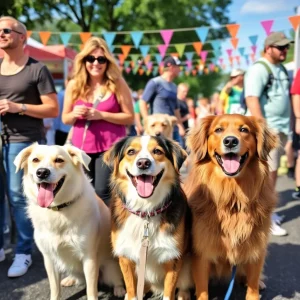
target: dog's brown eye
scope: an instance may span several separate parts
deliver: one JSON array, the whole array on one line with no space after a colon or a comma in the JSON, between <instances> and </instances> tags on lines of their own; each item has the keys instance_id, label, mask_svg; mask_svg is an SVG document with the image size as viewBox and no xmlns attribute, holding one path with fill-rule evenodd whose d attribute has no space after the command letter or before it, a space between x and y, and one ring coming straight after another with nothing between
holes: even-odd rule
<instances>
[{"instance_id":1,"label":"dog's brown eye","mask_svg":"<svg viewBox=\"0 0 300 300\"><path fill-rule=\"evenodd\" d=\"M153 152L153 153L157 155L161 155L164 153L162 151L158 149L154 149Z\"/></svg>"},{"instance_id":2,"label":"dog's brown eye","mask_svg":"<svg viewBox=\"0 0 300 300\"><path fill-rule=\"evenodd\" d=\"M249 130L246 128L241 127L240 130L240 132L247 133L249 133Z\"/></svg>"},{"instance_id":3,"label":"dog's brown eye","mask_svg":"<svg viewBox=\"0 0 300 300\"><path fill-rule=\"evenodd\" d=\"M215 128L215 133L221 133L223 130L223 128L217 128L216 130Z\"/></svg>"},{"instance_id":4,"label":"dog's brown eye","mask_svg":"<svg viewBox=\"0 0 300 300\"><path fill-rule=\"evenodd\" d=\"M55 163L63 163L64 161L64 160L60 158L56 158L55 161Z\"/></svg>"},{"instance_id":5,"label":"dog's brown eye","mask_svg":"<svg viewBox=\"0 0 300 300\"><path fill-rule=\"evenodd\" d=\"M34 158L32 161L32 162L37 163L40 161L38 158Z\"/></svg>"},{"instance_id":6,"label":"dog's brown eye","mask_svg":"<svg viewBox=\"0 0 300 300\"><path fill-rule=\"evenodd\" d=\"M128 150L127 154L130 155L134 155L136 153L134 149L129 149L131 150Z\"/></svg>"}]
</instances>

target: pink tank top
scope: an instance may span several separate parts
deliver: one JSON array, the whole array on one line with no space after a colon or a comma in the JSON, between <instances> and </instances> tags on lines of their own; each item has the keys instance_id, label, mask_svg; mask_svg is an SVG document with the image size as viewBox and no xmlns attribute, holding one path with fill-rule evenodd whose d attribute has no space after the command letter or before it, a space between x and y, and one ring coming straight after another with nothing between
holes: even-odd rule
<instances>
[{"instance_id":1,"label":"pink tank top","mask_svg":"<svg viewBox=\"0 0 300 300\"><path fill-rule=\"evenodd\" d=\"M87 130L84 142L83 144L83 138L86 121L85 119L77 119L73 127L72 144L77 147L81 149L87 153L99 153L108 150L112 145L115 142L121 138L126 136L126 129L124 125L115 124L104 120L92 120ZM121 112L121 109L114 93L108 99L99 103L96 108L97 110L106 112L115 113ZM87 103L80 99L75 102L74 106L79 105L84 105L88 107L93 107L92 103Z\"/></svg>"}]
</instances>

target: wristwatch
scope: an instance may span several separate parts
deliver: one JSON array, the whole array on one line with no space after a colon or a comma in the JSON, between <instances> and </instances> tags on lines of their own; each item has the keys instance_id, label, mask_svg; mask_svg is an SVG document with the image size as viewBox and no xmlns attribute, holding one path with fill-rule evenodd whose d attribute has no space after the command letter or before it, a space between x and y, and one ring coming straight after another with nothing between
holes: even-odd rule
<instances>
[{"instance_id":1,"label":"wristwatch","mask_svg":"<svg viewBox=\"0 0 300 300\"><path fill-rule=\"evenodd\" d=\"M19 112L19 115L24 115L25 111L27 110L27 106L23 103L22 102L21 108L21 112Z\"/></svg>"}]
</instances>

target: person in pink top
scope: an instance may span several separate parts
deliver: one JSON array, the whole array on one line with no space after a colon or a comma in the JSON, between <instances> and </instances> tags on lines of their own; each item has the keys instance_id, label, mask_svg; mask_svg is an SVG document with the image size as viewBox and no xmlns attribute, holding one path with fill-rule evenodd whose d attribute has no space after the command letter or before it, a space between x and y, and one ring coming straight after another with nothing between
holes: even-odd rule
<instances>
[{"instance_id":1,"label":"person in pink top","mask_svg":"<svg viewBox=\"0 0 300 300\"><path fill-rule=\"evenodd\" d=\"M119 139L126 136L126 125L130 125L134 123L134 116L133 107L130 90L127 84L123 78L121 72L108 48L106 43L103 39L96 37L91 37L85 44L81 52L75 57L73 78L68 84L66 88L62 119L65 124L73 125L72 134L72 144L86 152L91 158L88 174L91 178L97 194L100 197L108 204L110 199L109 182L111 171L102 161L103 154Z\"/></svg>"}]
</instances>

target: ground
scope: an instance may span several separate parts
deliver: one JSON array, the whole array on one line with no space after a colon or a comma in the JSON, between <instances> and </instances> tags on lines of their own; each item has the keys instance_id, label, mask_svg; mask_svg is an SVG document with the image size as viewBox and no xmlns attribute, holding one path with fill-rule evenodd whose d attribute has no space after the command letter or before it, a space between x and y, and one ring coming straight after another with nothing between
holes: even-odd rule
<instances>
[{"instance_id":1,"label":"ground","mask_svg":"<svg viewBox=\"0 0 300 300\"><path fill-rule=\"evenodd\" d=\"M266 277L265 282L267 289L261 293L261 299L268 300L300 299L300 201L292 200L291 194L294 188L294 181L289 179L285 176L281 176L278 181L277 189L280 193L280 201L277 211L286 218L283 226L290 234L285 237L272 237L270 243L265 269L265 273ZM9 279L6 274L12 260L13 252L11 245L7 245L6 250L7 258L4 262L0 263L0 300L48 300L50 295L48 282L41 254L35 249L33 256L33 264L28 272L25 276L15 279ZM74 300L81 300L86 299L84 286L63 288L63 299ZM223 299L226 293L227 285L222 286L218 285L211 287L210 299L219 300ZM244 299L245 289L236 283L230 300L239 300ZM99 286L99 299L118 299L110 296L110 291L107 287Z\"/></svg>"}]
</instances>

